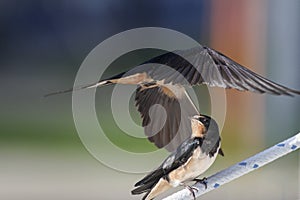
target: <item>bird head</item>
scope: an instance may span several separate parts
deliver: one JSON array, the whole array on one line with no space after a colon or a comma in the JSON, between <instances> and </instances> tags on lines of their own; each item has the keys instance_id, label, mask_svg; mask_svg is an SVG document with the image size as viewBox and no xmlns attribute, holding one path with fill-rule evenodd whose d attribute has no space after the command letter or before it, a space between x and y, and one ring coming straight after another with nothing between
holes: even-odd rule
<instances>
[{"instance_id":1,"label":"bird head","mask_svg":"<svg viewBox=\"0 0 300 200\"><path fill-rule=\"evenodd\" d=\"M191 118L192 130L194 136L201 137L212 137L219 136L219 129L217 124L215 120L210 117L206 115L196 115Z\"/></svg>"},{"instance_id":2,"label":"bird head","mask_svg":"<svg viewBox=\"0 0 300 200\"><path fill-rule=\"evenodd\" d=\"M202 138L202 143L201 147L202 151L209 155L212 153L216 153L216 149L214 152L215 146L217 144L219 144L220 138L219 129L217 124L215 120L208 116L204 115L196 115L191 118L192 128L192 137L198 137Z\"/></svg>"}]
</instances>

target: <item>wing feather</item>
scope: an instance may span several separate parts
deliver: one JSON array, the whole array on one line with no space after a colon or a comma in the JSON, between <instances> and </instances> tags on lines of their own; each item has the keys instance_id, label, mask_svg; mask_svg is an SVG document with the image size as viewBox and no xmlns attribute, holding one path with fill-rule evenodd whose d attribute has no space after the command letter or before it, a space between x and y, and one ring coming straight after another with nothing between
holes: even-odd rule
<instances>
[{"instance_id":1,"label":"wing feather","mask_svg":"<svg viewBox=\"0 0 300 200\"><path fill-rule=\"evenodd\" d=\"M185 141L171 154L170 154L158 168L151 172L133 186L138 187L144 185L148 185L148 184L158 180L168 174L175 169L187 162L187 161L191 156L193 152L200 144L201 139L197 138L190 138Z\"/></svg>"},{"instance_id":2,"label":"wing feather","mask_svg":"<svg viewBox=\"0 0 300 200\"><path fill-rule=\"evenodd\" d=\"M231 88L243 91L250 91L260 93L266 93L276 95L285 95L292 96L295 94L300 94L300 91L294 90L269 80L248 69L237 63L228 57L210 48L200 46L187 50L183 50L171 52L156 57L144 63L156 63L156 67L151 68L147 73L149 76L155 80L163 80L167 83L170 83L184 85L191 84L189 85L205 84L216 87ZM159 69L161 65L166 65L171 68L167 68ZM181 75L185 78L179 77Z\"/></svg>"},{"instance_id":3,"label":"wing feather","mask_svg":"<svg viewBox=\"0 0 300 200\"><path fill-rule=\"evenodd\" d=\"M159 148L165 147L168 151L173 151L185 140L191 135L191 128L190 121L189 117L199 114L195 106L190 99L183 87L178 86L168 85L162 85L155 83L150 84L146 83L148 84L143 84L137 88L136 93L135 99L137 108L141 115L145 133L148 137L150 141L154 143ZM165 109L166 115L165 122L162 113L162 108ZM161 106L157 106L157 104Z\"/></svg>"}]
</instances>

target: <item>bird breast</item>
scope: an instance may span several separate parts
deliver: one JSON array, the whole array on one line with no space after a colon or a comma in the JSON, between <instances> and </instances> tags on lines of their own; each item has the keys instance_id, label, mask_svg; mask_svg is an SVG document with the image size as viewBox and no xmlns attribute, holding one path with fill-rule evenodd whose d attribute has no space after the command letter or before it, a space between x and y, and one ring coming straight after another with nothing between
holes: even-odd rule
<instances>
[{"instance_id":1,"label":"bird breast","mask_svg":"<svg viewBox=\"0 0 300 200\"><path fill-rule=\"evenodd\" d=\"M170 184L174 187L176 187L183 183L187 181L190 181L196 178L202 174L212 165L216 158L217 154L217 153L212 157L202 152L200 147L199 147L195 149L193 154L184 165L181 166L170 173L169 176Z\"/></svg>"}]
</instances>

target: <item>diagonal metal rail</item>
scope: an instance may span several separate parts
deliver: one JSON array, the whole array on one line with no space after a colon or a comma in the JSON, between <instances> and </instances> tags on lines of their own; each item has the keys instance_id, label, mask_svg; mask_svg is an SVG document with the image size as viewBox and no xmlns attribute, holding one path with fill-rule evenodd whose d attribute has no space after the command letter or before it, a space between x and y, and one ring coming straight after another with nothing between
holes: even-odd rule
<instances>
[{"instance_id":1,"label":"diagonal metal rail","mask_svg":"<svg viewBox=\"0 0 300 200\"><path fill-rule=\"evenodd\" d=\"M194 194L198 197L208 192L218 188L223 185L246 174L259 168L275 160L292 152L296 150L300 147L300 132L292 137L269 148L247 159L217 173L207 178L207 189L205 189L204 185L200 183L195 184L193 187L197 188L199 190ZM177 192L163 199L165 200L183 200L194 199L190 191L186 189Z\"/></svg>"}]
</instances>

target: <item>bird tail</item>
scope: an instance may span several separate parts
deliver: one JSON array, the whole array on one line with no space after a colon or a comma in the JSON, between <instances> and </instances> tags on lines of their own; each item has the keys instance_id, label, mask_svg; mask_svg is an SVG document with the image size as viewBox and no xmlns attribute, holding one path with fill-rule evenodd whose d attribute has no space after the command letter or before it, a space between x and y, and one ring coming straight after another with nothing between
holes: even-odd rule
<instances>
[{"instance_id":1,"label":"bird tail","mask_svg":"<svg viewBox=\"0 0 300 200\"><path fill-rule=\"evenodd\" d=\"M142 199L143 200L145 200L148 195L151 191L154 186L156 185L157 181L156 182L152 182L144 185L142 185L131 191L132 196L133 195L136 195L141 194L146 192L146 193Z\"/></svg>"},{"instance_id":2,"label":"bird tail","mask_svg":"<svg viewBox=\"0 0 300 200\"><path fill-rule=\"evenodd\" d=\"M156 170L155 170L149 174L141 180L137 182L137 183L133 186L138 187L131 191L132 195L136 195L141 194L146 192L142 200L145 200L151 191L159 181L162 176L162 173L163 171L159 169L158 169Z\"/></svg>"},{"instance_id":3,"label":"bird tail","mask_svg":"<svg viewBox=\"0 0 300 200\"><path fill-rule=\"evenodd\" d=\"M70 88L72 89L58 91L44 95L44 97L53 96L51 95L56 95L60 94L67 93L80 90L85 89L89 89L99 87L106 85L112 84L113 83L108 80L103 80L105 81L99 81L99 82L88 85L75 88Z\"/></svg>"},{"instance_id":4,"label":"bird tail","mask_svg":"<svg viewBox=\"0 0 300 200\"><path fill-rule=\"evenodd\" d=\"M163 172L162 168L158 168L160 169L155 170L149 174L141 180L134 185L136 188L130 192L134 195L145 193L147 193L143 196L142 200L147 200L152 199L158 195L163 192L170 187L168 181L163 178Z\"/></svg>"},{"instance_id":5,"label":"bird tail","mask_svg":"<svg viewBox=\"0 0 300 200\"><path fill-rule=\"evenodd\" d=\"M126 72L121 72L123 73L118 74L107 79L102 80L95 83L83 86L82 86L75 88L70 88L72 89L58 91L44 95L44 97L66 93L67 93L84 89L89 89L99 87L116 83L117 82L113 80L117 80L123 77L125 73Z\"/></svg>"},{"instance_id":6,"label":"bird tail","mask_svg":"<svg viewBox=\"0 0 300 200\"><path fill-rule=\"evenodd\" d=\"M143 184L130 192L134 195L135 195L147 192L146 193L143 197L142 200L151 200L157 196L161 194L172 187L168 181L169 180L167 180L163 178L157 178L151 182L147 182L146 184Z\"/></svg>"}]
</instances>

